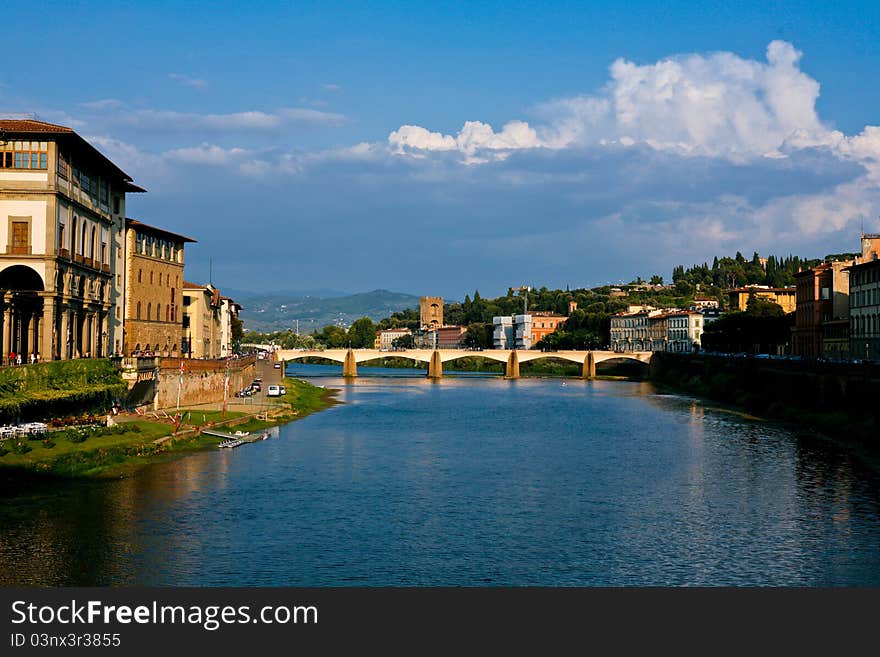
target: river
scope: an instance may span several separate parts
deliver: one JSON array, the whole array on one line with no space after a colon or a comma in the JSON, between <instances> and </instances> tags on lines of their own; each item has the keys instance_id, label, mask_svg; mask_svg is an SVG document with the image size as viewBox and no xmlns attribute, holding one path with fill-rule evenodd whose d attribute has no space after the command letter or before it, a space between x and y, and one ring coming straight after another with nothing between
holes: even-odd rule
<instances>
[{"instance_id":1,"label":"river","mask_svg":"<svg viewBox=\"0 0 880 657\"><path fill-rule=\"evenodd\" d=\"M294 364L289 371L319 385L341 389L339 406L276 429L272 439L234 449L203 452L149 467L132 477L116 481L79 483L4 499L0 514L0 585L228 585L233 586L484 585L725 585L880 586L880 473L873 462L833 443L782 426L750 419L687 397L658 393L650 383L454 376L433 383L417 373L360 368L360 378L346 386L335 368Z\"/></svg>"}]
</instances>

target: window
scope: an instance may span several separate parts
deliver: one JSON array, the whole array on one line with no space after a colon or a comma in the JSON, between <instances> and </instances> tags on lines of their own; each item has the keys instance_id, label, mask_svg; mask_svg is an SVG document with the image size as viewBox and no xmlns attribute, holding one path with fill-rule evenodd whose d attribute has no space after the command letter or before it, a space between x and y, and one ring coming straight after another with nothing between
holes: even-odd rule
<instances>
[{"instance_id":1,"label":"window","mask_svg":"<svg viewBox=\"0 0 880 657\"><path fill-rule=\"evenodd\" d=\"M137 302L136 309L136 319L141 319L141 302Z\"/></svg>"},{"instance_id":2,"label":"window","mask_svg":"<svg viewBox=\"0 0 880 657\"><path fill-rule=\"evenodd\" d=\"M0 146L0 168L34 169L43 170L47 169L48 146L47 142L29 141L10 141Z\"/></svg>"},{"instance_id":3,"label":"window","mask_svg":"<svg viewBox=\"0 0 880 657\"><path fill-rule=\"evenodd\" d=\"M30 254L29 233L29 222L25 221L12 221L12 229L11 254Z\"/></svg>"},{"instance_id":4,"label":"window","mask_svg":"<svg viewBox=\"0 0 880 657\"><path fill-rule=\"evenodd\" d=\"M65 227L64 223L59 223L59 230L58 245L59 249L65 249Z\"/></svg>"},{"instance_id":5,"label":"window","mask_svg":"<svg viewBox=\"0 0 880 657\"><path fill-rule=\"evenodd\" d=\"M105 181L100 181L100 200L103 205L107 205L109 201L109 184Z\"/></svg>"},{"instance_id":6,"label":"window","mask_svg":"<svg viewBox=\"0 0 880 657\"><path fill-rule=\"evenodd\" d=\"M147 318L148 320L151 319L152 308L152 304L150 303L148 303L147 308Z\"/></svg>"},{"instance_id":7,"label":"window","mask_svg":"<svg viewBox=\"0 0 880 657\"><path fill-rule=\"evenodd\" d=\"M58 157L58 175L65 179L69 179L69 166L68 162L63 154L59 152Z\"/></svg>"},{"instance_id":8,"label":"window","mask_svg":"<svg viewBox=\"0 0 880 657\"><path fill-rule=\"evenodd\" d=\"M138 283L142 283L142 271L140 268L138 271Z\"/></svg>"},{"instance_id":9,"label":"window","mask_svg":"<svg viewBox=\"0 0 880 657\"><path fill-rule=\"evenodd\" d=\"M156 319L157 321L161 321L161 304L157 304L157 308Z\"/></svg>"},{"instance_id":10,"label":"window","mask_svg":"<svg viewBox=\"0 0 880 657\"><path fill-rule=\"evenodd\" d=\"M118 196L114 196L113 199L113 210L114 214L118 214L120 213L121 205L120 197Z\"/></svg>"},{"instance_id":11,"label":"window","mask_svg":"<svg viewBox=\"0 0 880 657\"><path fill-rule=\"evenodd\" d=\"M150 284L152 285L154 282L154 272L150 272Z\"/></svg>"}]
</instances>

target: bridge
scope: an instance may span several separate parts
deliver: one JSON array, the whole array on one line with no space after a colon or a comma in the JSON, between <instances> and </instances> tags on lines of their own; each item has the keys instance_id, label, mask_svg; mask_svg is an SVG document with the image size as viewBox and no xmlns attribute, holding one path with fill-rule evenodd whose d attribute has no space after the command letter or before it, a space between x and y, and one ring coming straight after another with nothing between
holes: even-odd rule
<instances>
[{"instance_id":1,"label":"bridge","mask_svg":"<svg viewBox=\"0 0 880 657\"><path fill-rule=\"evenodd\" d=\"M653 352L573 351L563 351L547 352L527 350L494 350L472 351L445 349L414 349L394 351L382 351L374 349L349 349L297 350L289 349L276 351L276 359L284 361L292 361L309 358L320 358L342 364L344 377L357 377L357 363L392 357L428 363L428 378L442 378L443 363L470 357L477 357L503 363L505 367L505 378L515 379L520 377L520 363L549 358L573 362L582 366L582 378L589 379L596 377L596 365L606 360L619 359L632 360L648 364Z\"/></svg>"}]
</instances>

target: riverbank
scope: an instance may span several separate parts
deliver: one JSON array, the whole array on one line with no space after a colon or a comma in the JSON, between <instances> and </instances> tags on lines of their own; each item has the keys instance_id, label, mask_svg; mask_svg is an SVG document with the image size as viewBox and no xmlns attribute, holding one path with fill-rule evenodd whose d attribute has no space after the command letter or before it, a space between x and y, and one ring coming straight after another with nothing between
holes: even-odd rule
<instances>
[{"instance_id":1,"label":"riverbank","mask_svg":"<svg viewBox=\"0 0 880 657\"><path fill-rule=\"evenodd\" d=\"M205 427L232 427L236 430L255 431L299 419L339 403L334 397L335 390L318 387L297 379L284 379L287 395L265 409L250 412L230 411L224 415L220 410L182 409L183 421L175 435L173 420L162 414L120 417L118 427L58 431L50 432L44 440L11 439L0 444L0 495L20 491L22 487L41 481L85 479L109 479L129 476L144 466L196 451L215 448L221 439L199 433Z\"/></svg>"},{"instance_id":2,"label":"riverbank","mask_svg":"<svg viewBox=\"0 0 880 657\"><path fill-rule=\"evenodd\" d=\"M838 440L860 443L874 448L880 445L880 410L875 402L880 391L880 382L875 371L867 369L805 362L792 362L746 358L728 358L657 353L652 359L648 378L660 387L716 401L760 418L782 422Z\"/></svg>"}]
</instances>

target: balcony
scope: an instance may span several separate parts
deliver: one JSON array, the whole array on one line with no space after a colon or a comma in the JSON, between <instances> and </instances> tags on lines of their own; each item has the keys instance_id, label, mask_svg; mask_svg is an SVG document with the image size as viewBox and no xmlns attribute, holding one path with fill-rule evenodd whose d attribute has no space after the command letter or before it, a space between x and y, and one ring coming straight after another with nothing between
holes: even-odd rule
<instances>
[{"instance_id":1,"label":"balcony","mask_svg":"<svg viewBox=\"0 0 880 657\"><path fill-rule=\"evenodd\" d=\"M90 258L85 257L84 259L83 257L83 264L87 267L92 268L94 267L93 260Z\"/></svg>"},{"instance_id":2,"label":"balcony","mask_svg":"<svg viewBox=\"0 0 880 657\"><path fill-rule=\"evenodd\" d=\"M61 258L70 259L70 254L69 250L65 248L61 248L60 250L59 248L59 255Z\"/></svg>"},{"instance_id":3,"label":"balcony","mask_svg":"<svg viewBox=\"0 0 880 657\"><path fill-rule=\"evenodd\" d=\"M103 264L102 266L101 264L101 269L104 273L109 274L110 274L110 266L107 264Z\"/></svg>"},{"instance_id":4,"label":"balcony","mask_svg":"<svg viewBox=\"0 0 880 657\"><path fill-rule=\"evenodd\" d=\"M75 254L74 257L74 261L79 264L83 264L84 260L84 257L80 254Z\"/></svg>"}]
</instances>

